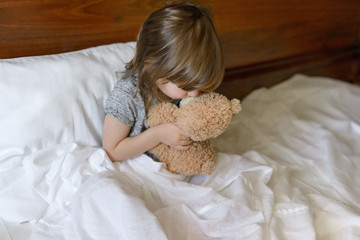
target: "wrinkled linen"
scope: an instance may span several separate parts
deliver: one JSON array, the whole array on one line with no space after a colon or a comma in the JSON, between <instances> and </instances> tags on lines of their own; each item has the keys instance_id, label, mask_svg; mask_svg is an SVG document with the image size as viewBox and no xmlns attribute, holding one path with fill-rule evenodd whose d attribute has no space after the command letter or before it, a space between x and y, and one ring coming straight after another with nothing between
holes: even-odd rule
<instances>
[{"instance_id":1,"label":"wrinkled linen","mask_svg":"<svg viewBox=\"0 0 360 240\"><path fill-rule=\"evenodd\" d=\"M216 142L219 150L242 155L250 149L266 157L266 164L274 169L273 175L268 185L274 193L274 210L270 226L269 239L310 239L303 236L304 228L311 230L315 233L316 239L360 239L360 160L360 113L359 109L360 99L360 90L358 86L322 77L308 77L300 74L270 89L259 89L248 96L243 103L243 111L240 116L235 118L229 131L223 134ZM299 219L298 212L308 213Z\"/></svg>"},{"instance_id":2,"label":"wrinkled linen","mask_svg":"<svg viewBox=\"0 0 360 240\"><path fill-rule=\"evenodd\" d=\"M265 222L262 209L268 205L272 198L272 193L266 186L273 169L247 160L237 155L219 154L217 158L222 160L218 165L215 173L208 177L198 176L197 182L201 180L202 184L194 184L186 176L170 174L161 163L155 162L145 155L139 157L120 164L115 164L116 168L112 170L110 161L105 157L101 149L90 151L86 148L82 149L76 147L50 166L48 172L40 175L53 176L47 182L37 186L36 189L50 205L39 222L39 228L34 231L31 239L46 239L53 238L55 231L58 239L183 239L185 235L190 239L197 239L201 236L210 239L218 237L225 237L236 239L245 239L254 234L260 236L264 235L262 226ZM29 165L39 165L44 160L43 156L54 155L53 151L59 151L55 148L41 153L30 160ZM60 146L65 149L73 146ZM79 162L75 163L74 154ZM265 199L258 198L266 195Z\"/></svg>"},{"instance_id":3,"label":"wrinkled linen","mask_svg":"<svg viewBox=\"0 0 360 240\"><path fill-rule=\"evenodd\" d=\"M112 163L101 148L84 146L74 143L63 143L46 148L19 158L17 162L22 165L0 165L0 231L1 239L28 239L15 236L15 232L8 228L10 222L33 226L28 238L35 240L48 239L60 240L75 239L254 239L284 240L309 239L331 240L360 238L360 183L358 174L360 169L360 112L357 107L360 102L360 88L349 84L324 78L297 75L289 80L270 89L261 89L253 92L243 102L243 111L235 116L228 130L213 142L218 151L215 172L208 176L185 177L167 172L163 165L143 155L121 163Z\"/></svg>"}]
</instances>

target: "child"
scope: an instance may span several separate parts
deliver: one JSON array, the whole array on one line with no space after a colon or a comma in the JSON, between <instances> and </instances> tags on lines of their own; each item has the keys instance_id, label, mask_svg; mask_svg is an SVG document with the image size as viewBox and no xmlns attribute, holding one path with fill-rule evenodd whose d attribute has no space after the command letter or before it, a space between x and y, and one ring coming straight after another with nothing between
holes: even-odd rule
<instances>
[{"instance_id":1,"label":"child","mask_svg":"<svg viewBox=\"0 0 360 240\"><path fill-rule=\"evenodd\" d=\"M146 112L152 104L158 101L173 101L196 96L202 93L213 91L221 84L224 72L223 54L217 33L208 12L201 6L188 3L180 3L166 6L152 13L145 21L139 32L135 55L128 65L122 79L117 82L105 104L105 118L103 130L103 147L112 161L120 161L135 157L153 148L161 142L173 146L180 150L188 150L191 146L192 142L175 123L163 124L149 129L146 124Z\"/></svg>"}]
</instances>

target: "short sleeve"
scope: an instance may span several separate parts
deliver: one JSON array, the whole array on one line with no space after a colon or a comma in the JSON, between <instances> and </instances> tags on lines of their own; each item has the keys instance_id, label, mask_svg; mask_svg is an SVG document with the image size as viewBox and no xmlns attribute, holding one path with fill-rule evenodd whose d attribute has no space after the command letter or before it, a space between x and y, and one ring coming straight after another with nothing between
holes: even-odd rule
<instances>
[{"instance_id":1,"label":"short sleeve","mask_svg":"<svg viewBox=\"0 0 360 240\"><path fill-rule=\"evenodd\" d=\"M109 114L116 118L123 123L128 126L132 127L137 119L136 112L136 104L134 100L135 98L135 94L131 86L129 86L129 82L119 80L116 84L114 88L111 92L109 96L106 100L104 110L106 114Z\"/></svg>"}]
</instances>

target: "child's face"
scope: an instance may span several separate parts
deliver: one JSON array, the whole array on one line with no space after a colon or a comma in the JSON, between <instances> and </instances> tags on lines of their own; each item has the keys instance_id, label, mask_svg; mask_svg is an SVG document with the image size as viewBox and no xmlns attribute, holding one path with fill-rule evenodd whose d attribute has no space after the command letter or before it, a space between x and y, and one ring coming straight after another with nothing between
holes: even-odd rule
<instances>
[{"instance_id":1,"label":"child's face","mask_svg":"<svg viewBox=\"0 0 360 240\"><path fill-rule=\"evenodd\" d=\"M158 87L164 94L173 99L184 99L190 97L195 97L199 95L199 90L186 91L180 88L175 84L165 79L160 79L157 81L157 85Z\"/></svg>"}]
</instances>

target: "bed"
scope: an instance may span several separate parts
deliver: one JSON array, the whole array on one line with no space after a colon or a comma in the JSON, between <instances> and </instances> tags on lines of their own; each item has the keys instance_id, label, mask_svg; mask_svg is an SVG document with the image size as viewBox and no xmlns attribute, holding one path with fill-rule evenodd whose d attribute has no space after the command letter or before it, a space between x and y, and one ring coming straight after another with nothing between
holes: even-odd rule
<instances>
[{"instance_id":1,"label":"bed","mask_svg":"<svg viewBox=\"0 0 360 240\"><path fill-rule=\"evenodd\" d=\"M145 155L120 163L112 163L101 146L101 134L104 117L103 102L118 79L116 72L121 72L133 55L137 31L148 13L162 6L164 1L115 1L105 0L69 1L21 0L23 1L0 1L0 240L85 239L267 239L271 240L318 239L323 240L360 239L360 113L359 60L360 5L358 0L312 1L308 0L266 1L240 0L236 1L198 1L211 9L223 47L226 68L224 81L217 91L231 98L241 99L243 110L234 117L227 131L213 141L217 154L215 171L212 175L188 177L169 173L161 163L152 161Z\"/></svg>"}]
</instances>

